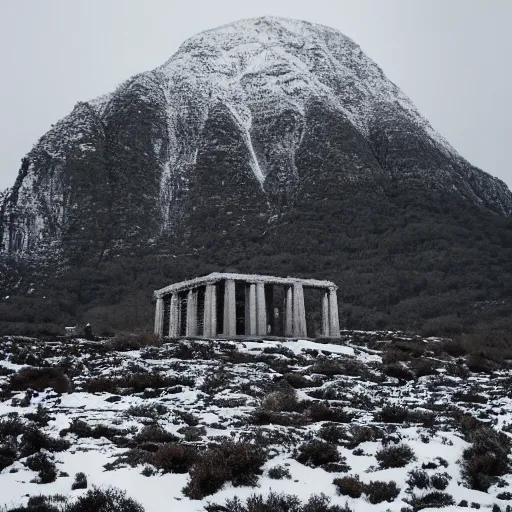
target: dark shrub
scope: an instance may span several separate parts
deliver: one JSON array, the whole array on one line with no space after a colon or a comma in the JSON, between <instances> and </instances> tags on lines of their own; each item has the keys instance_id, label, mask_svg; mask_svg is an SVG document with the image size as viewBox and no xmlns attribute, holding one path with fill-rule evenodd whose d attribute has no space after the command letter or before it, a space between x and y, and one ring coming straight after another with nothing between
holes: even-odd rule
<instances>
[{"instance_id":1,"label":"dark shrub","mask_svg":"<svg viewBox=\"0 0 512 512\"><path fill-rule=\"evenodd\" d=\"M169 432L160 426L155 424L153 424L144 426L138 434L134 437L134 441L138 443L152 442L155 443L173 443L179 441L179 438L173 434Z\"/></svg>"},{"instance_id":2,"label":"dark shrub","mask_svg":"<svg viewBox=\"0 0 512 512\"><path fill-rule=\"evenodd\" d=\"M42 484L49 483L55 481L57 477L57 473L55 464L50 460L46 454L40 452L28 457L25 463L28 468L34 471L38 472L39 481L37 482Z\"/></svg>"},{"instance_id":3,"label":"dark shrub","mask_svg":"<svg viewBox=\"0 0 512 512\"><path fill-rule=\"evenodd\" d=\"M377 439L384 437L382 431L375 427L371 426L362 426L354 425L356 426L351 426L349 431L353 438L347 442L347 447L351 449L356 448L360 443L374 441Z\"/></svg>"},{"instance_id":4,"label":"dark shrub","mask_svg":"<svg viewBox=\"0 0 512 512\"><path fill-rule=\"evenodd\" d=\"M298 462L311 467L316 467L335 462L340 461L340 456L335 445L318 440L314 440L303 444L299 447L297 456L295 457Z\"/></svg>"},{"instance_id":5,"label":"dark shrub","mask_svg":"<svg viewBox=\"0 0 512 512\"><path fill-rule=\"evenodd\" d=\"M28 420L33 421L38 427L47 426L50 420L55 419L48 414L48 410L44 408L41 404L39 404L35 413L28 413L24 415Z\"/></svg>"},{"instance_id":6,"label":"dark shrub","mask_svg":"<svg viewBox=\"0 0 512 512\"><path fill-rule=\"evenodd\" d=\"M104 377L100 377L89 380L83 385L86 392L93 393L98 393L105 392L114 394L118 392L117 385L115 380Z\"/></svg>"},{"instance_id":7,"label":"dark shrub","mask_svg":"<svg viewBox=\"0 0 512 512\"><path fill-rule=\"evenodd\" d=\"M510 441L506 435L486 425L481 425L480 427L473 430L469 433L469 439L472 445L463 451L463 462L462 473L468 482L472 489L480 490L485 492L496 479L496 477L504 475L508 472L508 456L512 447Z\"/></svg>"},{"instance_id":8,"label":"dark shrub","mask_svg":"<svg viewBox=\"0 0 512 512\"><path fill-rule=\"evenodd\" d=\"M401 363L390 363L383 366L383 371L384 375L401 380L409 381L414 379L414 375L406 366Z\"/></svg>"},{"instance_id":9,"label":"dark shrub","mask_svg":"<svg viewBox=\"0 0 512 512\"><path fill-rule=\"evenodd\" d=\"M499 365L493 361L487 358L481 353L470 353L466 359L466 363L470 371L477 373L491 373L499 367Z\"/></svg>"},{"instance_id":10,"label":"dark shrub","mask_svg":"<svg viewBox=\"0 0 512 512\"><path fill-rule=\"evenodd\" d=\"M178 433L183 434L186 442L195 442L200 441L202 437L206 435L207 432L205 427L201 426L202 427L190 426L185 426L178 429Z\"/></svg>"},{"instance_id":11,"label":"dark shrub","mask_svg":"<svg viewBox=\"0 0 512 512\"><path fill-rule=\"evenodd\" d=\"M197 461L190 469L190 481L183 490L184 494L192 499L201 499L220 490L226 482L231 481L234 486L239 486L243 485L254 486L257 480L257 476L262 473L261 466L266 462L266 454L258 447L247 443L226 441L221 444L202 453Z\"/></svg>"},{"instance_id":12,"label":"dark shrub","mask_svg":"<svg viewBox=\"0 0 512 512\"><path fill-rule=\"evenodd\" d=\"M369 482L371 483L365 484L364 488L364 492L366 495L369 502L373 504L377 504L384 501L388 502L392 502L400 493L400 489L394 481L388 482L374 481Z\"/></svg>"},{"instance_id":13,"label":"dark shrub","mask_svg":"<svg viewBox=\"0 0 512 512\"><path fill-rule=\"evenodd\" d=\"M364 491L364 484L360 481L358 476L355 477L351 476L345 476L333 480L333 484L336 486L338 494L345 496L348 496L352 498L359 498Z\"/></svg>"},{"instance_id":14,"label":"dark shrub","mask_svg":"<svg viewBox=\"0 0 512 512\"><path fill-rule=\"evenodd\" d=\"M451 495L443 492L437 491L433 491L419 497L413 496L410 500L406 500L408 504L412 507L414 511L418 511L427 508L440 508L448 506L455 505L455 501Z\"/></svg>"},{"instance_id":15,"label":"dark shrub","mask_svg":"<svg viewBox=\"0 0 512 512\"><path fill-rule=\"evenodd\" d=\"M52 388L58 393L68 393L72 391L71 383L67 375L63 373L60 369L51 367L41 368L26 367L22 369L17 373L11 376L10 383L11 390L22 390L33 389L38 391L42 391L48 388Z\"/></svg>"},{"instance_id":16,"label":"dark shrub","mask_svg":"<svg viewBox=\"0 0 512 512\"><path fill-rule=\"evenodd\" d=\"M318 436L329 443L337 444L343 439L347 439L346 428L342 426L335 424L331 423L327 423L322 426L318 432Z\"/></svg>"},{"instance_id":17,"label":"dark shrub","mask_svg":"<svg viewBox=\"0 0 512 512\"><path fill-rule=\"evenodd\" d=\"M138 503L132 499L127 497L124 491L110 487L106 489L100 489L95 487L88 491L85 495L78 497L76 501L70 505L66 507L65 512L144 512L143 507Z\"/></svg>"},{"instance_id":18,"label":"dark shrub","mask_svg":"<svg viewBox=\"0 0 512 512\"><path fill-rule=\"evenodd\" d=\"M5 509L6 512L60 512L65 509L53 504L52 502L58 502L58 500L55 500L50 497L40 495L36 496L29 497L28 501L27 506L22 506L7 510Z\"/></svg>"},{"instance_id":19,"label":"dark shrub","mask_svg":"<svg viewBox=\"0 0 512 512\"><path fill-rule=\"evenodd\" d=\"M470 392L466 393L460 391L456 391L451 398L453 402L459 401L469 403L478 403L483 404L487 403L487 398L474 392Z\"/></svg>"},{"instance_id":20,"label":"dark shrub","mask_svg":"<svg viewBox=\"0 0 512 512\"><path fill-rule=\"evenodd\" d=\"M96 439L103 437L113 442L119 439L120 436L124 436L129 432L126 430L118 429L105 425L98 425L91 427L84 421L74 418L68 429L61 430L59 434L62 437L69 433L74 434L81 438L86 438L88 437Z\"/></svg>"},{"instance_id":21,"label":"dark shrub","mask_svg":"<svg viewBox=\"0 0 512 512\"><path fill-rule=\"evenodd\" d=\"M21 440L21 456L25 457L35 453L42 449L52 452L59 452L67 450L70 444L67 440L51 438L35 426L29 426L22 435Z\"/></svg>"},{"instance_id":22,"label":"dark shrub","mask_svg":"<svg viewBox=\"0 0 512 512\"><path fill-rule=\"evenodd\" d=\"M435 370L441 366L441 364L437 362L430 359L424 358L420 359L414 360L411 363L411 368L414 373L416 378L424 376L432 375L436 375L439 373Z\"/></svg>"},{"instance_id":23,"label":"dark shrub","mask_svg":"<svg viewBox=\"0 0 512 512\"><path fill-rule=\"evenodd\" d=\"M88 487L87 478L85 474L86 473L80 472L75 474L75 480L72 485L72 490L80 489L84 489Z\"/></svg>"},{"instance_id":24,"label":"dark shrub","mask_svg":"<svg viewBox=\"0 0 512 512\"><path fill-rule=\"evenodd\" d=\"M291 373L286 373L283 377L293 388L298 389L313 387L317 387L317 386L321 385L321 382L317 380L312 380L308 378L302 374L294 372L289 372Z\"/></svg>"},{"instance_id":25,"label":"dark shrub","mask_svg":"<svg viewBox=\"0 0 512 512\"><path fill-rule=\"evenodd\" d=\"M348 423L352 420L353 416L339 408L331 408L327 405L323 403L317 402L313 402L308 409L308 414L313 422L327 421L344 423Z\"/></svg>"},{"instance_id":26,"label":"dark shrub","mask_svg":"<svg viewBox=\"0 0 512 512\"><path fill-rule=\"evenodd\" d=\"M512 500L512 492L510 492L506 491L508 492L503 492L496 495L497 498L503 500Z\"/></svg>"},{"instance_id":27,"label":"dark shrub","mask_svg":"<svg viewBox=\"0 0 512 512\"><path fill-rule=\"evenodd\" d=\"M159 446L156 452L149 456L148 461L157 468L169 473L186 473L198 459L197 451L193 446L169 443Z\"/></svg>"},{"instance_id":28,"label":"dark shrub","mask_svg":"<svg viewBox=\"0 0 512 512\"><path fill-rule=\"evenodd\" d=\"M441 350L449 355L453 357L459 357L464 356L467 352L467 350L461 342L457 340L444 340L441 345Z\"/></svg>"},{"instance_id":29,"label":"dark shrub","mask_svg":"<svg viewBox=\"0 0 512 512\"><path fill-rule=\"evenodd\" d=\"M408 477L406 483L412 488L416 487L419 489L427 489L430 485L430 478L426 471L422 470L411 470L407 475Z\"/></svg>"},{"instance_id":30,"label":"dark shrub","mask_svg":"<svg viewBox=\"0 0 512 512\"><path fill-rule=\"evenodd\" d=\"M268 474L269 478L274 479L291 479L291 475L289 469L284 466L276 466L268 470Z\"/></svg>"},{"instance_id":31,"label":"dark shrub","mask_svg":"<svg viewBox=\"0 0 512 512\"><path fill-rule=\"evenodd\" d=\"M231 380L229 374L222 368L221 368L206 376L203 383L200 387L200 390L208 394L215 394L221 389L226 387L230 384Z\"/></svg>"},{"instance_id":32,"label":"dark shrub","mask_svg":"<svg viewBox=\"0 0 512 512\"><path fill-rule=\"evenodd\" d=\"M399 445L391 446L383 448L376 453L376 458L379 463L379 465L382 469L404 467L409 463L416 459L413 451L407 444L401 444Z\"/></svg>"},{"instance_id":33,"label":"dark shrub","mask_svg":"<svg viewBox=\"0 0 512 512\"><path fill-rule=\"evenodd\" d=\"M186 376L180 377L166 376L156 372L138 372L128 374L116 380L117 387L122 388L130 388L136 393L141 392L148 388L158 389L171 387L176 385L193 386L195 381L191 378Z\"/></svg>"},{"instance_id":34,"label":"dark shrub","mask_svg":"<svg viewBox=\"0 0 512 512\"><path fill-rule=\"evenodd\" d=\"M167 413L167 408L160 404L143 404L139 405L134 405L129 407L126 412L127 415L138 417L143 417L156 418L166 413Z\"/></svg>"},{"instance_id":35,"label":"dark shrub","mask_svg":"<svg viewBox=\"0 0 512 512\"><path fill-rule=\"evenodd\" d=\"M137 350L144 347L161 345L161 339L152 333L135 334L131 333L119 333L113 338L109 340L106 344L109 350L124 351Z\"/></svg>"},{"instance_id":36,"label":"dark shrub","mask_svg":"<svg viewBox=\"0 0 512 512\"><path fill-rule=\"evenodd\" d=\"M407 420L408 416L408 409L397 405L387 405L382 408L381 412L376 415L376 420L388 423L402 423Z\"/></svg>"},{"instance_id":37,"label":"dark shrub","mask_svg":"<svg viewBox=\"0 0 512 512\"><path fill-rule=\"evenodd\" d=\"M287 384L279 390L266 395L263 399L261 405L262 410L270 412L302 412L306 405L298 400L296 390Z\"/></svg>"},{"instance_id":38,"label":"dark shrub","mask_svg":"<svg viewBox=\"0 0 512 512\"><path fill-rule=\"evenodd\" d=\"M445 490L448 485L451 478L447 473L441 474L438 473L431 476L430 481L430 485L435 489L441 491Z\"/></svg>"},{"instance_id":39,"label":"dark shrub","mask_svg":"<svg viewBox=\"0 0 512 512\"><path fill-rule=\"evenodd\" d=\"M14 463L18 456L18 452L14 442L5 442L0 445L0 471Z\"/></svg>"},{"instance_id":40,"label":"dark shrub","mask_svg":"<svg viewBox=\"0 0 512 512\"><path fill-rule=\"evenodd\" d=\"M315 495L311 496L307 503L302 504L296 495L279 494L271 491L268 496L254 495L250 496L244 504L238 497L226 501L224 505L212 504L207 504L204 509L208 512L353 512L348 506L341 507L336 505L330 505L330 500L325 494Z\"/></svg>"},{"instance_id":41,"label":"dark shrub","mask_svg":"<svg viewBox=\"0 0 512 512\"><path fill-rule=\"evenodd\" d=\"M18 415L9 415L8 417L1 420L0 423L0 439L4 439L11 436L16 437L23 433L25 429L25 426L21 420Z\"/></svg>"}]
</instances>

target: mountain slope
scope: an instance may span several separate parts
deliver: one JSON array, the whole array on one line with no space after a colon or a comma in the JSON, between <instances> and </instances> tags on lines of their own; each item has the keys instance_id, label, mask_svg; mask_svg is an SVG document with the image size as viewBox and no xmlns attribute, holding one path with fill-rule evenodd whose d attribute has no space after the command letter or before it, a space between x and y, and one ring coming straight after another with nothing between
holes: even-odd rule
<instances>
[{"instance_id":1,"label":"mountain slope","mask_svg":"<svg viewBox=\"0 0 512 512\"><path fill-rule=\"evenodd\" d=\"M435 249L448 233L465 228L468 223L484 227L467 238L452 236L456 254L461 246L475 247L482 238L490 241L479 247L474 267L490 258L499 260L498 272L483 299L501 297L505 292L497 276L508 272L509 224L503 220L512 214L512 194L503 182L470 165L440 136L418 112L414 105L350 39L334 29L300 21L278 18L247 19L204 32L188 39L164 65L129 79L114 92L78 106L42 138L25 158L17 181L1 203L3 254L32 261L51 258L63 268L94 266L117 256L141 258L153 255L194 254L192 272L229 265L274 273L326 274L341 278L343 266L350 262L353 273L372 250L378 257L377 267L391 270L389 239L407 228L407 214L413 215ZM415 264L413 250L406 248L407 271L424 272L430 263ZM281 254L295 252L294 263L282 263ZM316 254L333 262L320 271ZM177 279L183 271L173 267L164 278ZM494 239L498 239L498 256L488 250ZM299 263L295 261L296 248L305 246ZM144 282L145 290L163 274ZM408 234L407 244L422 244ZM356 240L352 254L347 239ZM439 214L433 228L424 228ZM353 299L363 306L366 299L360 297ZM400 292L396 300L404 299L408 292ZM387 311L390 305L376 304Z\"/></svg>"}]
</instances>

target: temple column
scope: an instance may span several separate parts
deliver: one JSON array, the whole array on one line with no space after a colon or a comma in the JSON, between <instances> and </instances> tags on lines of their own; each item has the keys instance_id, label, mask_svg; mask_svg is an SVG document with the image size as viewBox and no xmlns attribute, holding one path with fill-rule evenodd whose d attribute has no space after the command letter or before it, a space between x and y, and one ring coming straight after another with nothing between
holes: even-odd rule
<instances>
[{"instance_id":1,"label":"temple column","mask_svg":"<svg viewBox=\"0 0 512 512\"><path fill-rule=\"evenodd\" d=\"M186 336L196 336L197 334L197 290L189 290L187 298L186 327Z\"/></svg>"},{"instance_id":2,"label":"temple column","mask_svg":"<svg viewBox=\"0 0 512 512\"><path fill-rule=\"evenodd\" d=\"M329 308L329 293L325 292L322 299L322 335L326 337L330 337L330 331Z\"/></svg>"},{"instance_id":3,"label":"temple column","mask_svg":"<svg viewBox=\"0 0 512 512\"><path fill-rule=\"evenodd\" d=\"M293 336L293 290L291 286L286 288L285 292L284 317L285 315L284 322L284 336Z\"/></svg>"},{"instance_id":4,"label":"temple column","mask_svg":"<svg viewBox=\"0 0 512 512\"><path fill-rule=\"evenodd\" d=\"M235 286L235 281L230 279L225 281L224 304L224 336L236 336L236 309Z\"/></svg>"},{"instance_id":5,"label":"temple column","mask_svg":"<svg viewBox=\"0 0 512 512\"><path fill-rule=\"evenodd\" d=\"M246 318L245 316L246 330L245 328L246 335L257 335L256 314L256 284L249 284L246 288Z\"/></svg>"},{"instance_id":6,"label":"temple column","mask_svg":"<svg viewBox=\"0 0 512 512\"><path fill-rule=\"evenodd\" d=\"M305 312L304 298L303 287L301 283L294 284L293 297L293 335L296 337L307 337L306 321Z\"/></svg>"},{"instance_id":7,"label":"temple column","mask_svg":"<svg viewBox=\"0 0 512 512\"><path fill-rule=\"evenodd\" d=\"M154 334L157 336L163 336L164 310L164 299L159 297L156 302L155 317Z\"/></svg>"},{"instance_id":8,"label":"temple column","mask_svg":"<svg viewBox=\"0 0 512 512\"><path fill-rule=\"evenodd\" d=\"M263 281L256 284L256 334L260 336L265 336L267 333L266 304L265 297L265 290Z\"/></svg>"},{"instance_id":9,"label":"temple column","mask_svg":"<svg viewBox=\"0 0 512 512\"><path fill-rule=\"evenodd\" d=\"M332 337L340 337L339 315L337 297L336 289L330 287L329 292L329 331L330 331L329 335Z\"/></svg>"},{"instance_id":10,"label":"temple column","mask_svg":"<svg viewBox=\"0 0 512 512\"><path fill-rule=\"evenodd\" d=\"M204 317L204 331L203 336L212 338L217 336L216 330L217 326L216 315L216 284L207 284L205 294Z\"/></svg>"},{"instance_id":11,"label":"temple column","mask_svg":"<svg viewBox=\"0 0 512 512\"><path fill-rule=\"evenodd\" d=\"M274 289L274 284L267 284L265 287L265 299L267 322L267 327L266 334L276 335L276 317L274 307L274 299L273 295ZM270 332L268 327L270 324Z\"/></svg>"},{"instance_id":12,"label":"temple column","mask_svg":"<svg viewBox=\"0 0 512 512\"><path fill-rule=\"evenodd\" d=\"M169 316L169 337L174 338L179 337L180 332L179 313L179 299L178 294L172 294L171 298Z\"/></svg>"}]
</instances>

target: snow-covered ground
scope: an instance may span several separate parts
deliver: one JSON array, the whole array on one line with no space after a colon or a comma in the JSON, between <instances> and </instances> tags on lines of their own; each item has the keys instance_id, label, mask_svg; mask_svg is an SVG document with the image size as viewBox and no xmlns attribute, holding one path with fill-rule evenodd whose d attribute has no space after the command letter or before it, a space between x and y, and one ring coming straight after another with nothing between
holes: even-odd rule
<instances>
[{"instance_id":1,"label":"snow-covered ground","mask_svg":"<svg viewBox=\"0 0 512 512\"><path fill-rule=\"evenodd\" d=\"M236 495L243 500L254 493L268 495L271 491L297 495L303 501L322 493L331 498L331 505L348 505L353 511L385 511L417 510L410 501L441 489L413 487L410 476L415 469L429 476L442 474L449 483L441 492L453 497L446 511L464 509L456 505L464 501L470 506L506 511L512 483L511 471L495 477L487 492L471 489L461 470L470 439L459 418L469 414L512 439L512 407L510 370L504 369L488 374L469 372L461 357L457 360L436 349L443 341L407 338L397 333L345 333L343 341L187 340L126 351L110 350L106 341L67 340L51 343L25 338L0 338L0 422L18 415L25 425L35 424L51 437L70 441L69 449L53 453L44 451L54 461L59 476L49 484L36 483L38 473L26 468L27 457L19 457L0 472L0 504L10 508L27 502L28 496L62 494L71 498L86 493L86 489L70 490L76 473L83 472L87 477L88 487L111 485L125 490L149 512L168 510L201 511L207 503L222 503ZM155 424L176 437L173 443L192 446L201 452L227 439L260 445L267 455L255 487L234 486L228 481L219 491L200 500L189 499L182 493L190 478L189 473L170 473L143 462L133 466L120 456L136 449L140 453L153 453L162 443L157 440L136 438L143 428ZM33 393L10 381L25 366L61 368L70 378L72 388L70 393L58 393L51 389ZM333 479L357 475L362 483L395 481L400 491L394 500L371 504L366 492L358 498L338 494ZM302 446L318 439L335 445L339 465L318 467L311 461L299 462ZM393 378L386 359L393 344L418 347L417 357L393 363L399 367L409 366L412 374L404 379ZM415 453L403 467L384 467L375 456L381 449L406 445ZM77 419L91 427L108 426L105 436L79 433ZM272 479L269 470L279 465L288 470L290 478ZM36 419L47 412L50 417L47 422ZM3 444L8 440L0 438L0 464Z\"/></svg>"}]
</instances>

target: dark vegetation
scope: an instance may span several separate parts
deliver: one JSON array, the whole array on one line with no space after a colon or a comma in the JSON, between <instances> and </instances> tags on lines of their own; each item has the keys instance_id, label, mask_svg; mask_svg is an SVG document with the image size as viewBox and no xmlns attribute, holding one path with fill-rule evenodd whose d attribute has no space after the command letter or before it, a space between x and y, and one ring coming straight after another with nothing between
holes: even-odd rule
<instances>
[{"instance_id":1,"label":"dark vegetation","mask_svg":"<svg viewBox=\"0 0 512 512\"><path fill-rule=\"evenodd\" d=\"M68 449L70 445L68 441L61 439L55 439L50 437L33 424L26 424L16 415L10 415L0 421L0 470L11 465L16 459L37 455L39 456L31 460L34 465L34 470L38 471L42 470L44 474L49 474L47 459L43 460L38 454L42 449L52 452L60 452ZM35 469L38 464L41 469Z\"/></svg>"},{"instance_id":2,"label":"dark vegetation","mask_svg":"<svg viewBox=\"0 0 512 512\"><path fill-rule=\"evenodd\" d=\"M2 512L106 512L144 512L144 508L134 500L126 496L124 491L112 487L104 488L99 488L95 487L71 503L67 503L66 498L59 495L53 496L33 496L29 498L27 505L8 509L3 509Z\"/></svg>"},{"instance_id":3,"label":"dark vegetation","mask_svg":"<svg viewBox=\"0 0 512 512\"><path fill-rule=\"evenodd\" d=\"M23 369L11 376L10 383L11 390L22 390L31 389L41 391L47 388L52 388L59 393L67 393L71 391L72 387L68 376L63 373L60 369L51 367L41 368L34 368L28 367Z\"/></svg>"},{"instance_id":4,"label":"dark vegetation","mask_svg":"<svg viewBox=\"0 0 512 512\"><path fill-rule=\"evenodd\" d=\"M481 422L471 416L464 415L459 418L460 428L471 446L465 449L463 453L462 473L470 488L486 492L491 485L497 482L499 477L508 473L509 469L509 456L511 452L512 444L506 434L497 431L489 425Z\"/></svg>"},{"instance_id":5,"label":"dark vegetation","mask_svg":"<svg viewBox=\"0 0 512 512\"><path fill-rule=\"evenodd\" d=\"M342 507L337 505L331 505L328 497L323 494L311 496L307 503L302 503L296 495L289 495L270 492L268 496L257 495L253 494L244 502L237 497L227 501L223 504L209 504L204 508L208 512L354 512L346 505Z\"/></svg>"},{"instance_id":6,"label":"dark vegetation","mask_svg":"<svg viewBox=\"0 0 512 512\"><path fill-rule=\"evenodd\" d=\"M211 448L200 454L198 459L189 470L190 480L182 492L191 499L201 499L220 490L225 482L230 482L235 486L256 486L258 476L263 473L261 469L267 458L267 454L259 447L251 444L228 440Z\"/></svg>"},{"instance_id":7,"label":"dark vegetation","mask_svg":"<svg viewBox=\"0 0 512 512\"><path fill-rule=\"evenodd\" d=\"M86 250L73 267L62 271L57 279L44 277L44 272L38 271L38 288L28 297L24 291L35 278L29 261L9 260L14 269L5 272L6 276L16 274L21 284L18 295L9 291L10 299L0 301L0 333L57 335L65 324L91 322L96 333L110 334L119 331L150 331L153 318L152 291L168 283L233 267L242 272L327 278L339 284L341 325L347 328L377 329L396 328L421 331L426 335L462 336L470 330L475 338L464 342L486 346L480 338L493 337L496 349L502 346L510 353L512 276L511 267L512 233L511 220L469 205L456 197L433 191L417 193L414 189L392 191L376 203L373 195L362 192L356 197L333 195L325 182L326 190L320 191L313 201L298 204L263 235L259 228L244 226L243 233L233 232L220 236L214 219L206 219L195 253L186 245L167 242L144 250L141 243L136 255L124 254L122 258L105 254L100 261ZM168 247L172 245L176 251L169 258Z\"/></svg>"},{"instance_id":8,"label":"dark vegetation","mask_svg":"<svg viewBox=\"0 0 512 512\"><path fill-rule=\"evenodd\" d=\"M393 445L380 449L376 454L376 458L379 464L382 469L403 467L416 459L413 451L407 444L400 444L398 445Z\"/></svg>"},{"instance_id":9,"label":"dark vegetation","mask_svg":"<svg viewBox=\"0 0 512 512\"><path fill-rule=\"evenodd\" d=\"M358 476L347 476L334 479L333 482L337 490L338 494L354 498L358 498L365 494L368 501L373 504L377 504L383 502L392 502L400 494L400 489L394 481L388 482L376 481L372 481L368 483L364 483L360 481Z\"/></svg>"}]
</instances>

